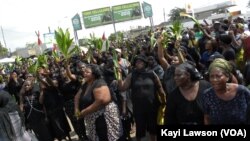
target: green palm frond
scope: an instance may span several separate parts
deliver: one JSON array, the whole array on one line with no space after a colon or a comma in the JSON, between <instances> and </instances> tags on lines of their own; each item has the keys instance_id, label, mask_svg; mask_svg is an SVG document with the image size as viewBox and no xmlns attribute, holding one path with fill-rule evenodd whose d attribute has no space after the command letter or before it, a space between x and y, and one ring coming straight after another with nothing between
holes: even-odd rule
<instances>
[{"instance_id":1,"label":"green palm frond","mask_svg":"<svg viewBox=\"0 0 250 141\"><path fill-rule=\"evenodd\" d=\"M28 72L34 75L35 75L38 69L38 62L34 62L34 63L29 65L28 70Z\"/></svg>"},{"instance_id":2,"label":"green palm frond","mask_svg":"<svg viewBox=\"0 0 250 141\"><path fill-rule=\"evenodd\" d=\"M19 56L18 55L15 59L15 61L16 65L21 66L22 64L22 62L23 58Z\"/></svg>"},{"instance_id":3,"label":"green palm frond","mask_svg":"<svg viewBox=\"0 0 250 141\"><path fill-rule=\"evenodd\" d=\"M91 63L91 59L93 58L93 46L92 48L90 44L88 50L88 51L86 55L86 59L88 63Z\"/></svg>"},{"instance_id":4,"label":"green palm frond","mask_svg":"<svg viewBox=\"0 0 250 141\"><path fill-rule=\"evenodd\" d=\"M70 37L70 33L68 29L67 28L65 32L61 29L63 28L58 28L57 32L56 30L55 32L55 36L57 44L58 47L60 51L67 61L71 56L72 56L76 49L75 48L71 49L72 44L73 42L73 38Z\"/></svg>"},{"instance_id":5,"label":"green palm frond","mask_svg":"<svg viewBox=\"0 0 250 141\"><path fill-rule=\"evenodd\" d=\"M114 48L112 51L113 55L113 61L114 65L113 69L115 76L116 80L120 80L121 79L119 74L118 67L119 69L118 56Z\"/></svg>"},{"instance_id":6,"label":"green palm frond","mask_svg":"<svg viewBox=\"0 0 250 141\"><path fill-rule=\"evenodd\" d=\"M15 65L11 63L8 63L7 67L5 68L11 72L14 71L15 67ZM2 65L2 67L3 67L3 66ZM0 68L1 68L1 67L0 66Z\"/></svg>"},{"instance_id":7,"label":"green palm frond","mask_svg":"<svg viewBox=\"0 0 250 141\"><path fill-rule=\"evenodd\" d=\"M92 46L100 53L102 50L102 48L104 41L100 38L95 37L95 36L94 32L93 34L90 34L90 39L88 39L88 43L86 44L90 45L94 45Z\"/></svg>"},{"instance_id":8,"label":"green palm frond","mask_svg":"<svg viewBox=\"0 0 250 141\"><path fill-rule=\"evenodd\" d=\"M37 61L38 65L37 63L38 67L40 67L48 68L48 60L47 55L43 54L41 55L39 55Z\"/></svg>"},{"instance_id":9,"label":"green palm frond","mask_svg":"<svg viewBox=\"0 0 250 141\"><path fill-rule=\"evenodd\" d=\"M56 62L59 62L61 60L60 55L58 51L52 51L52 56Z\"/></svg>"},{"instance_id":10,"label":"green palm frond","mask_svg":"<svg viewBox=\"0 0 250 141\"><path fill-rule=\"evenodd\" d=\"M109 40L106 40L105 42L106 46L105 44L106 48L106 51L108 51L110 46L110 44Z\"/></svg>"},{"instance_id":11,"label":"green palm frond","mask_svg":"<svg viewBox=\"0 0 250 141\"><path fill-rule=\"evenodd\" d=\"M195 23L196 25L197 23L198 27L202 27L201 26L198 20L196 19L194 19L196 18L186 13L181 12L180 15L181 16L191 18Z\"/></svg>"},{"instance_id":12,"label":"green palm frond","mask_svg":"<svg viewBox=\"0 0 250 141\"><path fill-rule=\"evenodd\" d=\"M162 46L165 48L167 48L168 43L170 43L171 42L170 37L171 39L171 35L168 35L172 33L168 33L164 30L162 33L163 39L162 44L163 42Z\"/></svg>"},{"instance_id":13,"label":"green palm frond","mask_svg":"<svg viewBox=\"0 0 250 141\"><path fill-rule=\"evenodd\" d=\"M154 48L156 41L154 34L152 34L150 38L150 47L153 48Z\"/></svg>"},{"instance_id":14,"label":"green palm frond","mask_svg":"<svg viewBox=\"0 0 250 141\"><path fill-rule=\"evenodd\" d=\"M176 40L180 40L182 37L183 27L182 23L178 20L176 20L176 22L175 20L170 28L172 30L172 34L173 33Z\"/></svg>"}]
</instances>

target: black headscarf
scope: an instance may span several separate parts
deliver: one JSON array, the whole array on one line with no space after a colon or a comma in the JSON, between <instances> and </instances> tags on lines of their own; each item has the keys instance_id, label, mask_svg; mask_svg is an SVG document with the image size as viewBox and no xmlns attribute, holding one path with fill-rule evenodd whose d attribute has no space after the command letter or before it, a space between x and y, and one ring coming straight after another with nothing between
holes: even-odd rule
<instances>
[{"instance_id":1,"label":"black headscarf","mask_svg":"<svg viewBox=\"0 0 250 141\"><path fill-rule=\"evenodd\" d=\"M24 125L24 117L14 99L12 99L11 95L7 92L3 90L1 90L0 93L0 139L2 138L6 139L7 137L9 140L13 140L14 134L15 134L14 129L11 122L9 115L10 112L14 112L16 111L18 112L20 117L22 121L22 125Z\"/></svg>"}]
</instances>

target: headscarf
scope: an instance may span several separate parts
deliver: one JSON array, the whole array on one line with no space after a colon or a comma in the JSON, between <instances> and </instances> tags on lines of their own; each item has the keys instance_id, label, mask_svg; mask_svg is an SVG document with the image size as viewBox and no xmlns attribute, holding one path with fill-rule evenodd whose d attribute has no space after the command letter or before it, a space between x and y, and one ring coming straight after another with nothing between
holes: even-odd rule
<instances>
[{"instance_id":1,"label":"headscarf","mask_svg":"<svg viewBox=\"0 0 250 141\"><path fill-rule=\"evenodd\" d=\"M208 69L209 74L210 72L213 68L219 68L223 70L225 72L230 76L232 69L232 67L227 60L220 58L218 58L214 60L210 65Z\"/></svg>"}]
</instances>

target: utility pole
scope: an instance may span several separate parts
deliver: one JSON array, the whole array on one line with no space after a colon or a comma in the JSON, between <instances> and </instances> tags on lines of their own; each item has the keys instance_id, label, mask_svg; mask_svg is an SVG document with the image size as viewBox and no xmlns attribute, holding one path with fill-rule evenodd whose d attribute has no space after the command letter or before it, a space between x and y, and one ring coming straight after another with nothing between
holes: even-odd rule
<instances>
[{"instance_id":1,"label":"utility pole","mask_svg":"<svg viewBox=\"0 0 250 141\"><path fill-rule=\"evenodd\" d=\"M112 22L115 34L116 38L116 41L118 41L118 32L117 34L115 23L114 14L113 10L111 11L112 17Z\"/></svg>"},{"instance_id":2,"label":"utility pole","mask_svg":"<svg viewBox=\"0 0 250 141\"><path fill-rule=\"evenodd\" d=\"M1 31L4 43L5 47L6 49L7 47L4 34L2 26L1 27Z\"/></svg>"},{"instance_id":3,"label":"utility pole","mask_svg":"<svg viewBox=\"0 0 250 141\"><path fill-rule=\"evenodd\" d=\"M165 8L163 8L163 10L164 22L166 22L165 13Z\"/></svg>"},{"instance_id":4,"label":"utility pole","mask_svg":"<svg viewBox=\"0 0 250 141\"><path fill-rule=\"evenodd\" d=\"M48 27L49 33L51 33L51 31L50 27Z\"/></svg>"}]
</instances>

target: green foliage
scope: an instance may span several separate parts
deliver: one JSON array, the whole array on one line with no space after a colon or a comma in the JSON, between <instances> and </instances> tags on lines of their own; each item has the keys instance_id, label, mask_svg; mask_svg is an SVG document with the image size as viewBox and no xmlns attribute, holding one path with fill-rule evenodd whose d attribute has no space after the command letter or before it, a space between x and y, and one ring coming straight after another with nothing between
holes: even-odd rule
<instances>
[{"instance_id":1,"label":"green foliage","mask_svg":"<svg viewBox=\"0 0 250 141\"><path fill-rule=\"evenodd\" d=\"M28 72L34 75L36 74L38 67L38 62L34 62L34 63L29 65L28 70Z\"/></svg>"},{"instance_id":2,"label":"green foliage","mask_svg":"<svg viewBox=\"0 0 250 141\"><path fill-rule=\"evenodd\" d=\"M182 12L181 11L180 16L185 17L191 18L195 23L196 24L197 24L200 29L201 27L201 26L198 20L196 19L194 19L196 18L188 14Z\"/></svg>"},{"instance_id":3,"label":"green foliage","mask_svg":"<svg viewBox=\"0 0 250 141\"><path fill-rule=\"evenodd\" d=\"M68 29L67 28L65 32L61 29L63 28L58 28L57 32L56 30L55 32L55 36L57 44L58 47L60 51L67 61L73 54L74 54L77 49L77 47L71 48L70 48L73 42L73 38L70 37L70 34Z\"/></svg>"},{"instance_id":4,"label":"green foliage","mask_svg":"<svg viewBox=\"0 0 250 141\"><path fill-rule=\"evenodd\" d=\"M21 66L22 64L23 58L19 56L18 55L15 59L15 63L17 66Z\"/></svg>"},{"instance_id":5,"label":"green foliage","mask_svg":"<svg viewBox=\"0 0 250 141\"><path fill-rule=\"evenodd\" d=\"M9 51L8 50L8 49L2 46L1 41L0 44L0 58L5 57L7 56Z\"/></svg>"},{"instance_id":6,"label":"green foliage","mask_svg":"<svg viewBox=\"0 0 250 141\"><path fill-rule=\"evenodd\" d=\"M39 55L37 60L36 61L28 60L28 64L29 64L28 68L28 72L34 75L36 75L37 72L39 68L44 68L48 69L48 59L47 55L43 54L41 55Z\"/></svg>"},{"instance_id":7,"label":"green foliage","mask_svg":"<svg viewBox=\"0 0 250 141\"><path fill-rule=\"evenodd\" d=\"M88 39L86 38L82 38L84 39L79 39L79 46L87 46L88 44Z\"/></svg>"},{"instance_id":8,"label":"green foliage","mask_svg":"<svg viewBox=\"0 0 250 141\"><path fill-rule=\"evenodd\" d=\"M8 63L6 67L6 69L10 71L11 72L13 72L15 68L15 65L12 63ZM0 66L0 68L1 68L1 67Z\"/></svg>"},{"instance_id":9,"label":"green foliage","mask_svg":"<svg viewBox=\"0 0 250 141\"><path fill-rule=\"evenodd\" d=\"M165 48L167 48L168 43L171 42L171 38L170 40L171 36L171 33L168 33L164 30L162 33L163 41L162 42L162 46Z\"/></svg>"},{"instance_id":10,"label":"green foliage","mask_svg":"<svg viewBox=\"0 0 250 141\"><path fill-rule=\"evenodd\" d=\"M118 56L114 48L112 51L113 55L113 59L114 67L113 68L115 75L116 80L120 80L121 78L119 74L118 67L119 69Z\"/></svg>"},{"instance_id":11,"label":"green foliage","mask_svg":"<svg viewBox=\"0 0 250 141\"><path fill-rule=\"evenodd\" d=\"M92 58L93 60L93 49L94 48L90 47L89 46L88 51L86 55L87 62L90 63L91 61Z\"/></svg>"},{"instance_id":12,"label":"green foliage","mask_svg":"<svg viewBox=\"0 0 250 141\"><path fill-rule=\"evenodd\" d=\"M153 33L150 38L150 47L153 48L154 47L156 42L155 35Z\"/></svg>"},{"instance_id":13,"label":"green foliage","mask_svg":"<svg viewBox=\"0 0 250 141\"><path fill-rule=\"evenodd\" d=\"M61 58L60 53L58 51L54 50L53 52L52 50L52 56L57 63L60 62Z\"/></svg>"},{"instance_id":14,"label":"green foliage","mask_svg":"<svg viewBox=\"0 0 250 141\"><path fill-rule=\"evenodd\" d=\"M43 54L41 55L39 55L37 60L38 66L39 67L49 68L48 67L48 59L47 55Z\"/></svg>"},{"instance_id":15,"label":"green foliage","mask_svg":"<svg viewBox=\"0 0 250 141\"><path fill-rule=\"evenodd\" d=\"M114 42L116 40L116 36L113 32L108 38L108 40L111 40L109 41Z\"/></svg>"},{"instance_id":16,"label":"green foliage","mask_svg":"<svg viewBox=\"0 0 250 141\"><path fill-rule=\"evenodd\" d=\"M108 36L109 41L113 42L116 41L120 41L124 39L124 35L123 32L118 31L117 33L117 37L118 37L117 39L115 33L110 34L109 38Z\"/></svg>"},{"instance_id":17,"label":"green foliage","mask_svg":"<svg viewBox=\"0 0 250 141\"><path fill-rule=\"evenodd\" d=\"M180 16L181 11L182 12L185 12L185 9L183 8L179 8L175 7L175 8L171 10L168 16L170 17L169 21L173 21L171 22L178 20L185 19Z\"/></svg>"},{"instance_id":18,"label":"green foliage","mask_svg":"<svg viewBox=\"0 0 250 141\"><path fill-rule=\"evenodd\" d=\"M99 38L95 37L95 36L94 32L93 34L90 34L90 38L88 42L90 42L87 44L93 45L94 48L100 52L101 52L102 48L102 46L103 42L101 38Z\"/></svg>"},{"instance_id":19,"label":"green foliage","mask_svg":"<svg viewBox=\"0 0 250 141\"><path fill-rule=\"evenodd\" d=\"M183 27L182 23L178 20L174 21L170 27L171 30L176 40L180 40L182 37Z\"/></svg>"}]
</instances>

